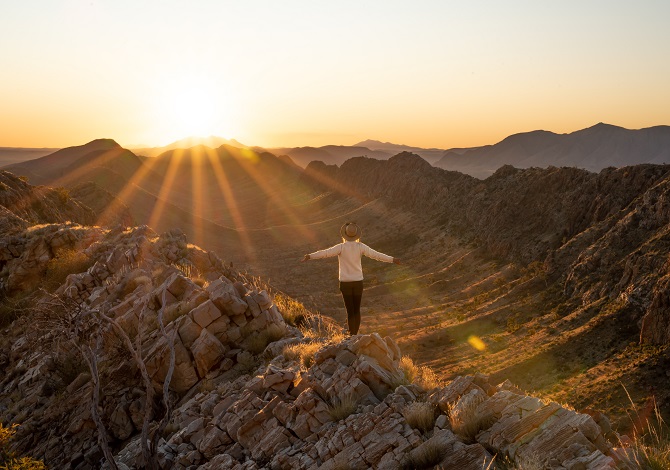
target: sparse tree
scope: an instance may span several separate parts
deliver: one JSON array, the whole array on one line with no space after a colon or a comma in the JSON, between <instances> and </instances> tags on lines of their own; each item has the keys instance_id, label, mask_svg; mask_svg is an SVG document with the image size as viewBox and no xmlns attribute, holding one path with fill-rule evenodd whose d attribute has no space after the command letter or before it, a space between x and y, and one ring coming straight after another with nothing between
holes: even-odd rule
<instances>
[{"instance_id":1,"label":"sparse tree","mask_svg":"<svg viewBox=\"0 0 670 470\"><path fill-rule=\"evenodd\" d=\"M161 334L166 342L170 354L168 370L162 388L162 399L165 412L157 426L153 426L153 433L151 433L155 393L153 384L147 370L145 359L142 354L143 322L148 306L150 296L145 297L139 317L137 333L134 344L128 334L115 319L110 317L104 309L98 308L91 309L68 298L42 291L42 297L37 306L37 316L41 331L56 341L64 337L83 357L91 374L93 387L91 397L91 415L97 427L99 444L105 458L113 470L118 470L109 445L109 434L98 410L100 398L100 373L98 365L102 352L104 334L111 329L131 356L140 373L145 390L143 423L140 438L142 455L146 468L158 470L157 451L158 441L170 419L174 403L170 396L169 386L174 372L176 357L174 344L176 329L169 335L163 322L163 314L166 304L166 288L162 294L162 305L158 313L158 323Z\"/></svg>"}]
</instances>

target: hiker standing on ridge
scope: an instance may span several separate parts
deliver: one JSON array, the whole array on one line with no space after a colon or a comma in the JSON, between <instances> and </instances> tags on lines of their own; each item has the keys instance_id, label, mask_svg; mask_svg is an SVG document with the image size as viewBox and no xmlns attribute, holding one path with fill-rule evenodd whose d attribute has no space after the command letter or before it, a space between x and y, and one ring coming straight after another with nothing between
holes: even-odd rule
<instances>
[{"instance_id":1,"label":"hiker standing on ridge","mask_svg":"<svg viewBox=\"0 0 670 470\"><path fill-rule=\"evenodd\" d=\"M362 231L356 223L347 222L341 227L340 232L343 242L329 248L305 255L302 262L312 259L318 259L339 256L339 273L340 289L346 307L348 319L348 328L351 335L357 334L360 324L360 308L363 290L363 275L361 261L363 255L376 260L389 263L401 264L399 259L376 251L359 241Z\"/></svg>"}]
</instances>

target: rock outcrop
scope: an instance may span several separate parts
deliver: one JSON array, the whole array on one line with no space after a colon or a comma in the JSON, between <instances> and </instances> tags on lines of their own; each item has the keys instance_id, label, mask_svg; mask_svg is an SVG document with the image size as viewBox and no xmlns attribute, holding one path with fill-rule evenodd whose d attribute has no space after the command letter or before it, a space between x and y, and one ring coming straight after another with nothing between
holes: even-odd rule
<instances>
[{"instance_id":1,"label":"rock outcrop","mask_svg":"<svg viewBox=\"0 0 670 470\"><path fill-rule=\"evenodd\" d=\"M607 422L525 395L506 383L495 385L484 375L457 377L444 386L426 390L408 380L396 342L375 334L346 337L331 328L326 336L288 326L270 294L223 263L217 256L187 244L184 234L176 230L159 236L147 227L112 230L66 224L23 230L6 248L2 284L16 290L32 287L42 265L49 262L54 247L68 246L90 258L88 269L70 274L54 293L85 313L105 312L133 341L139 341L148 376L159 394L168 373L172 347L175 365L168 390L177 406L158 445L157 459L161 468L264 469L412 468L427 459L448 469L480 469L496 458L537 459L545 469L616 468L614 444ZM33 321L28 310L6 333L5 363L0 380L2 421L22 423L17 435L19 448L45 460L51 468L99 468L102 456L89 403L93 382L81 359L66 341L54 341L58 332L26 327ZM140 433L145 415L144 392L139 370L108 326L98 358L102 383L100 407L116 460L130 468L142 468ZM418 426L409 411L417 406L428 412L428 425ZM21 263L34 260L33 277L19 277ZM166 411L157 400L148 414L158 420ZM165 334L160 333L159 313L163 319ZM66 364L79 372L68 374Z\"/></svg>"}]
</instances>

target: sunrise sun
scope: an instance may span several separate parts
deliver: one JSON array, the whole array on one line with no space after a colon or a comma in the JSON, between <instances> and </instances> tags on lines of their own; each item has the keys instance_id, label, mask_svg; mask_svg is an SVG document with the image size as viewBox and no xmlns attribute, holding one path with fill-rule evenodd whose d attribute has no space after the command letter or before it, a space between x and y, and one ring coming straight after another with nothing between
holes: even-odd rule
<instances>
[{"instance_id":1,"label":"sunrise sun","mask_svg":"<svg viewBox=\"0 0 670 470\"><path fill-rule=\"evenodd\" d=\"M214 135L225 136L230 135L230 101L225 89L219 86L215 86L202 78L187 78L179 80L170 80L157 89L156 122L160 127L157 132L165 142L179 139L189 136L201 136Z\"/></svg>"}]
</instances>

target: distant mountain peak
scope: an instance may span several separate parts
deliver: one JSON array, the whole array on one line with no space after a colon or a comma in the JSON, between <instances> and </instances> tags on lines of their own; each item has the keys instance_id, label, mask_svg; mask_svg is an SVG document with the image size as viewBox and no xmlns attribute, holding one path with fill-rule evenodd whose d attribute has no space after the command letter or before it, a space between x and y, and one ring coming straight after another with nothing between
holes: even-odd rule
<instances>
[{"instance_id":1,"label":"distant mountain peak","mask_svg":"<svg viewBox=\"0 0 670 470\"><path fill-rule=\"evenodd\" d=\"M596 124L583 130L584 131L592 130L593 131L614 130L629 130L622 127L602 122L600 122ZM581 131L577 131L575 132L579 132Z\"/></svg>"}]
</instances>

